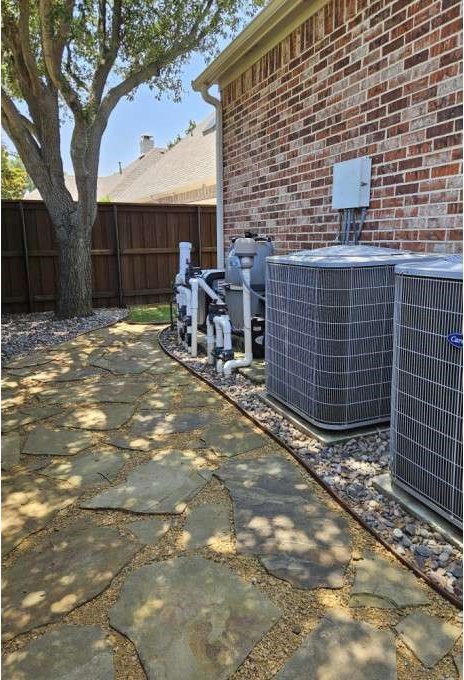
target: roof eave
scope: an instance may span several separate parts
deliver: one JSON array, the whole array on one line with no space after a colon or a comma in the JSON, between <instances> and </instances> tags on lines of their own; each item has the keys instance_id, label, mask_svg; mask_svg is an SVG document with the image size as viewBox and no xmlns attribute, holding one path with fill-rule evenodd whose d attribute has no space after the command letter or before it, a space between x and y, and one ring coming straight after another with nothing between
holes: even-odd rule
<instances>
[{"instance_id":1,"label":"roof eave","mask_svg":"<svg viewBox=\"0 0 464 680\"><path fill-rule=\"evenodd\" d=\"M207 67L197 78L192 81L192 87L196 92L215 84L222 84L231 80L231 74L237 73L242 65L244 71L249 64L253 63L287 35L296 27L328 1L329 0L272 0L245 28Z\"/></svg>"}]
</instances>

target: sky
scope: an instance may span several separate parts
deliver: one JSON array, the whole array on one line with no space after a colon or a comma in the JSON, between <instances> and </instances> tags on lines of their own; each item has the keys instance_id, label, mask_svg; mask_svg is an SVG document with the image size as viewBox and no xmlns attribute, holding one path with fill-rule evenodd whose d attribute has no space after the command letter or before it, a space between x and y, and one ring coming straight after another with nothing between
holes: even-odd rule
<instances>
[{"instance_id":1,"label":"sky","mask_svg":"<svg viewBox=\"0 0 464 680\"><path fill-rule=\"evenodd\" d=\"M203 71L206 65L204 57L196 53L183 68L184 94L180 103L176 103L165 94L159 101L147 86L141 86L137 91L133 100L122 99L113 111L102 139L99 173L102 177L119 171L119 161L124 168L139 155L139 139L142 134L153 134L155 145L163 147L178 134L183 134L191 119L198 122L214 112L214 108L203 100L200 94L193 91L190 82ZM69 152L69 146L72 133L73 120L66 120L61 130L62 142L61 146L65 173L74 174ZM14 146L2 130L2 141L14 152ZM210 91L215 94L213 87Z\"/></svg>"},{"instance_id":2,"label":"sky","mask_svg":"<svg viewBox=\"0 0 464 680\"><path fill-rule=\"evenodd\" d=\"M183 135L191 119L198 122L214 112L214 108L203 100L200 94L192 90L190 82L203 71L207 63L202 55L194 54L183 69L183 79L184 92L181 102L176 103L165 94L159 101L146 85L140 87L132 100L122 99L112 113L102 139L99 170L99 176L105 176L119 171L119 161L123 168L139 156L139 139L142 134L153 134L155 146L164 146L179 134ZM68 120L63 123L61 132L62 140L61 147L65 173L74 174L69 152L69 147L74 121ZM14 151L13 145L2 129L2 141L10 150ZM227 40L218 44L221 51L231 40ZM211 88L211 93L215 95L215 89Z\"/></svg>"},{"instance_id":3,"label":"sky","mask_svg":"<svg viewBox=\"0 0 464 680\"><path fill-rule=\"evenodd\" d=\"M204 58L200 55L194 55L183 70L184 94L180 103L175 103L165 95L161 100L156 99L147 86L141 86L132 101L125 99L121 100L111 115L102 140L100 160L99 175L108 175L118 171L120 161L124 168L139 155L139 139L142 134L153 134L155 146L164 146L179 134L183 134L191 119L198 122L212 113L215 109L203 100L200 94L193 91L191 87L191 81L202 72L206 65ZM72 132L72 122L65 124L62 130L62 153L66 173L73 174L72 164L69 155L69 144Z\"/></svg>"}]
</instances>

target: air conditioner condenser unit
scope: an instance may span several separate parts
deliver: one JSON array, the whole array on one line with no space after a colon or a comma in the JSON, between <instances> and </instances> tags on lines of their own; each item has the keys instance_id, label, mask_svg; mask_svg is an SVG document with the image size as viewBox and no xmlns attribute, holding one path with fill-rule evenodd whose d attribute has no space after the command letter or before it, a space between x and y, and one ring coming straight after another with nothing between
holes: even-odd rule
<instances>
[{"instance_id":1,"label":"air conditioner condenser unit","mask_svg":"<svg viewBox=\"0 0 464 680\"><path fill-rule=\"evenodd\" d=\"M340 430L387 421L390 417L391 374L395 264L417 261L425 255L374 246L334 246L326 248L267 258L266 299L266 383L268 394L284 404L316 426L327 429Z\"/></svg>"},{"instance_id":2,"label":"air conditioner condenser unit","mask_svg":"<svg viewBox=\"0 0 464 680\"><path fill-rule=\"evenodd\" d=\"M395 324L392 383L391 452L390 462L392 481L458 526L462 527L463 511L462 482L462 410L463 406L462 389L462 320L462 290L463 268L461 255L436 261L396 267Z\"/></svg>"}]
</instances>

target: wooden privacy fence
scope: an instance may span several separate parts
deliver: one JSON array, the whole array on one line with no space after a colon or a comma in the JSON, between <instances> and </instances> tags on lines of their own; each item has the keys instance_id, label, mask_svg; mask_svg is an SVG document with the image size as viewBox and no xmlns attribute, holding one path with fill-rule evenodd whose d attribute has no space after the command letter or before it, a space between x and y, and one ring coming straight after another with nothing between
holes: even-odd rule
<instances>
[{"instance_id":1,"label":"wooden privacy fence","mask_svg":"<svg viewBox=\"0 0 464 680\"><path fill-rule=\"evenodd\" d=\"M211 206L103 203L99 205L92 241L93 306L120 306L158 302L169 299L172 282L178 267L178 242L192 241L192 261L195 266L214 269L216 262L216 208ZM2 309L4 313L53 310L56 298L57 268L57 252L53 229L46 207L41 201L2 201Z\"/></svg>"}]
</instances>

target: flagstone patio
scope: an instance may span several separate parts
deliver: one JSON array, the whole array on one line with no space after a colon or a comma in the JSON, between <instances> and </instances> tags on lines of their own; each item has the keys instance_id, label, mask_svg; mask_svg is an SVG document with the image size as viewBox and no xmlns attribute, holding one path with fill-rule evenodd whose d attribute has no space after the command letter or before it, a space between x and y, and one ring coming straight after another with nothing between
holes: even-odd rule
<instances>
[{"instance_id":1,"label":"flagstone patio","mask_svg":"<svg viewBox=\"0 0 464 680\"><path fill-rule=\"evenodd\" d=\"M4 677L11 680L59 680L67 678L198 680L262 680L274 677L289 680L399 680L459 678L460 621L454 608L401 565L331 499L280 446L258 430L227 401L164 354L151 326L132 326L123 322L14 362L3 372L3 597Z\"/></svg>"}]
</instances>

